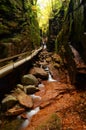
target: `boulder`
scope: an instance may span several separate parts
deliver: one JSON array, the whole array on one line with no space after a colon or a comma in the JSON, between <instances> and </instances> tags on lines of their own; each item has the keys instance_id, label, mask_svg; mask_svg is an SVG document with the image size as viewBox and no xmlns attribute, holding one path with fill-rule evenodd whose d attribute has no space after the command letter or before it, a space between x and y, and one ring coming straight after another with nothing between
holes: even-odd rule
<instances>
[{"instance_id":1,"label":"boulder","mask_svg":"<svg viewBox=\"0 0 86 130\"><path fill-rule=\"evenodd\" d=\"M12 107L16 104L18 100L16 99L17 98L12 95L9 95L7 96L3 99L1 103L2 103L2 109L5 110L6 110Z\"/></svg>"},{"instance_id":2,"label":"boulder","mask_svg":"<svg viewBox=\"0 0 86 130\"><path fill-rule=\"evenodd\" d=\"M55 62L53 66L57 69L58 69L62 66L60 64L56 63Z\"/></svg>"},{"instance_id":3,"label":"boulder","mask_svg":"<svg viewBox=\"0 0 86 130\"><path fill-rule=\"evenodd\" d=\"M20 89L19 88L15 90L15 93L16 97L21 105L27 108L32 108L33 104L33 101L31 97L26 94L24 93L26 92L24 92Z\"/></svg>"},{"instance_id":4,"label":"boulder","mask_svg":"<svg viewBox=\"0 0 86 130\"><path fill-rule=\"evenodd\" d=\"M38 81L36 77L35 76L31 74L28 74L23 76L21 81L23 85L38 85Z\"/></svg>"},{"instance_id":5,"label":"boulder","mask_svg":"<svg viewBox=\"0 0 86 130\"><path fill-rule=\"evenodd\" d=\"M44 79L48 79L48 73L43 69L41 68L35 67L31 69L30 72L30 73L34 75L38 78Z\"/></svg>"},{"instance_id":6,"label":"boulder","mask_svg":"<svg viewBox=\"0 0 86 130\"><path fill-rule=\"evenodd\" d=\"M29 86L24 86L24 91L28 94L32 94L38 91L39 91L39 89L33 85L27 85Z\"/></svg>"},{"instance_id":7,"label":"boulder","mask_svg":"<svg viewBox=\"0 0 86 130\"><path fill-rule=\"evenodd\" d=\"M17 88L21 88L19 89L24 90L24 86L20 84L17 84Z\"/></svg>"},{"instance_id":8,"label":"boulder","mask_svg":"<svg viewBox=\"0 0 86 130\"><path fill-rule=\"evenodd\" d=\"M51 57L47 57L49 58L46 58L46 62L48 62L48 63L52 61Z\"/></svg>"},{"instance_id":9,"label":"boulder","mask_svg":"<svg viewBox=\"0 0 86 130\"><path fill-rule=\"evenodd\" d=\"M39 62L39 66L42 68L44 68L49 64L45 61L43 62Z\"/></svg>"},{"instance_id":10,"label":"boulder","mask_svg":"<svg viewBox=\"0 0 86 130\"><path fill-rule=\"evenodd\" d=\"M52 57L52 60L57 63L60 64L62 64L62 60L60 56L58 54L54 54Z\"/></svg>"}]
</instances>

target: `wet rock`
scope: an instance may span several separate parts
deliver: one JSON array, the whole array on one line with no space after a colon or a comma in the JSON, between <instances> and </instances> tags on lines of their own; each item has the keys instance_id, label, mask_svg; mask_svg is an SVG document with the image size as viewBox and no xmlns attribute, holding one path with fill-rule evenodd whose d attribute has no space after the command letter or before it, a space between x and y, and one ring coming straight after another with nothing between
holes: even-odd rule
<instances>
[{"instance_id":1,"label":"wet rock","mask_svg":"<svg viewBox=\"0 0 86 130\"><path fill-rule=\"evenodd\" d=\"M30 72L30 73L34 75L38 78L44 79L48 79L48 74L44 69L35 67L31 69Z\"/></svg>"},{"instance_id":2,"label":"wet rock","mask_svg":"<svg viewBox=\"0 0 86 130\"><path fill-rule=\"evenodd\" d=\"M25 85L38 85L38 81L36 77L35 76L31 74L26 74L28 75L24 75L21 80L22 84Z\"/></svg>"},{"instance_id":3,"label":"wet rock","mask_svg":"<svg viewBox=\"0 0 86 130\"><path fill-rule=\"evenodd\" d=\"M14 106L17 102L16 96L15 98L13 95L9 95L7 96L3 99L1 103L2 103L2 110L6 110Z\"/></svg>"},{"instance_id":4,"label":"wet rock","mask_svg":"<svg viewBox=\"0 0 86 130\"><path fill-rule=\"evenodd\" d=\"M24 86L20 84L17 84L17 88L21 88L19 89L24 90Z\"/></svg>"},{"instance_id":5,"label":"wet rock","mask_svg":"<svg viewBox=\"0 0 86 130\"><path fill-rule=\"evenodd\" d=\"M42 79L41 78L37 78L39 83L40 85L42 81Z\"/></svg>"},{"instance_id":6,"label":"wet rock","mask_svg":"<svg viewBox=\"0 0 86 130\"><path fill-rule=\"evenodd\" d=\"M44 68L49 64L45 61L43 62L39 62L39 66L42 68Z\"/></svg>"},{"instance_id":7,"label":"wet rock","mask_svg":"<svg viewBox=\"0 0 86 130\"><path fill-rule=\"evenodd\" d=\"M25 110L25 108L23 108L18 105L15 106L7 111L6 114L6 116L16 116L24 112Z\"/></svg>"},{"instance_id":8,"label":"wet rock","mask_svg":"<svg viewBox=\"0 0 86 130\"><path fill-rule=\"evenodd\" d=\"M39 91L39 89L33 85L27 85L29 86L24 86L24 91L28 94L32 94L38 91Z\"/></svg>"},{"instance_id":9,"label":"wet rock","mask_svg":"<svg viewBox=\"0 0 86 130\"><path fill-rule=\"evenodd\" d=\"M60 64L56 63L54 63L54 67L57 69L58 69L62 66Z\"/></svg>"},{"instance_id":10,"label":"wet rock","mask_svg":"<svg viewBox=\"0 0 86 130\"><path fill-rule=\"evenodd\" d=\"M61 58L58 54L54 54L52 57L52 60L57 63L61 64L62 63L62 59Z\"/></svg>"},{"instance_id":11,"label":"wet rock","mask_svg":"<svg viewBox=\"0 0 86 130\"><path fill-rule=\"evenodd\" d=\"M51 57L47 57L49 58L46 58L46 62L49 62L47 63L51 62L52 58L51 60Z\"/></svg>"},{"instance_id":12,"label":"wet rock","mask_svg":"<svg viewBox=\"0 0 86 130\"><path fill-rule=\"evenodd\" d=\"M33 104L33 101L31 97L26 94L20 89L16 89L15 93L16 97L21 105L26 107L27 108L32 108Z\"/></svg>"}]
</instances>

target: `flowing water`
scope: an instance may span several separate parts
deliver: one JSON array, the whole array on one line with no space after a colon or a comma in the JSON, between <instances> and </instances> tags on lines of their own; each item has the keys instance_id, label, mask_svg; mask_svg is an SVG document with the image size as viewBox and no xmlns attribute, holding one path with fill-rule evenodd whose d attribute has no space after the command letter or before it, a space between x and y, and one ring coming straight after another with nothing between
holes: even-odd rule
<instances>
[{"instance_id":1,"label":"flowing water","mask_svg":"<svg viewBox=\"0 0 86 130\"><path fill-rule=\"evenodd\" d=\"M38 87L39 89L44 87L44 83L43 85L42 83L38 85Z\"/></svg>"},{"instance_id":2,"label":"flowing water","mask_svg":"<svg viewBox=\"0 0 86 130\"><path fill-rule=\"evenodd\" d=\"M39 109L41 108L37 107L36 108L28 112L26 112L26 115L27 119L25 119L25 120L21 125L19 129L20 130L24 129L25 128L29 125L31 118L35 115L41 110ZM21 119L21 117L17 117L20 119Z\"/></svg>"},{"instance_id":3,"label":"flowing water","mask_svg":"<svg viewBox=\"0 0 86 130\"><path fill-rule=\"evenodd\" d=\"M25 113L26 119L22 119L21 115L17 116L18 117L13 119L15 120L11 119L13 121L8 121L7 125L0 129L3 130L22 130L27 127L30 123L31 122L31 118L35 115L40 111L40 107L37 107L33 109L28 112ZM50 69L46 66L45 70L48 74L48 82L54 82L58 80L54 80L51 74ZM32 94L28 96L31 96L33 100L36 99L39 101L41 100L41 97L34 94ZM42 83L38 85L39 90L40 89L45 87L46 86ZM44 49L46 49L46 45L45 44ZM44 58L44 62L46 62L45 57ZM42 64L40 67L43 68Z\"/></svg>"},{"instance_id":4,"label":"flowing water","mask_svg":"<svg viewBox=\"0 0 86 130\"><path fill-rule=\"evenodd\" d=\"M39 96L35 96L37 95L34 94L30 95L32 98L33 99L37 99L41 100L41 97Z\"/></svg>"},{"instance_id":5,"label":"flowing water","mask_svg":"<svg viewBox=\"0 0 86 130\"><path fill-rule=\"evenodd\" d=\"M50 82L54 82L58 80L54 80L48 67L46 67L45 70L48 74L48 81Z\"/></svg>"},{"instance_id":6,"label":"flowing water","mask_svg":"<svg viewBox=\"0 0 86 130\"><path fill-rule=\"evenodd\" d=\"M54 80L51 75L49 71L48 76L48 81L50 82L54 82L58 80Z\"/></svg>"}]
</instances>

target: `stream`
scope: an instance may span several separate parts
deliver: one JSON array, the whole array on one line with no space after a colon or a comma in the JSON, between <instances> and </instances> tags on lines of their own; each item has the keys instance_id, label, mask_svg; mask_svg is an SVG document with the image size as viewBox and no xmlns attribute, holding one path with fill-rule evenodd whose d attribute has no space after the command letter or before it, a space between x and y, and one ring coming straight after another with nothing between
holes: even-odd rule
<instances>
[{"instance_id":1,"label":"stream","mask_svg":"<svg viewBox=\"0 0 86 130\"><path fill-rule=\"evenodd\" d=\"M50 64L43 66L45 64L39 64L40 67L38 68L42 68L48 73L48 77L47 80L41 80L41 81L38 85L39 90L38 92L33 94L29 94L33 100L34 104L34 105L32 109L26 109L26 111L22 114L18 116L6 117L1 118L1 125L0 129L3 130L35 130L35 128L39 126L42 122L43 125L43 121L46 121L49 116L53 113L57 115L61 121L62 124L61 129L61 130L65 130L69 129L74 130L85 130L86 128L86 91L78 91L75 87L75 86L64 82L60 80L58 80L59 76L56 77L57 71L51 68ZM51 126L52 128L53 126L52 130L57 130L58 126L54 126L57 124L55 122L55 124ZM50 128L47 123L45 130L50 129ZM43 55L44 59L40 63L46 62L45 61L45 55ZM65 72L61 73L64 74L64 73ZM53 75L52 73L53 71ZM2 114L1 116L3 116Z\"/></svg>"},{"instance_id":2,"label":"stream","mask_svg":"<svg viewBox=\"0 0 86 130\"><path fill-rule=\"evenodd\" d=\"M25 113L25 117L26 115L25 119L22 119L22 116L20 115L16 117L10 119L10 117L6 119L6 117L3 121L5 122L3 126L2 124L1 130L22 130L27 127L30 123L33 116L37 114L40 110L40 107L39 106L33 109L28 111L28 109ZM46 66L47 67L43 69L48 73L48 78L47 82L56 82L56 80L54 80L51 73L49 68ZM31 96L34 101L35 99L39 101L41 100L41 96L38 96L34 94L32 94L28 96ZM38 86L39 89L43 88L46 86L42 83L41 82ZM47 49L46 48L46 45L45 44L43 50ZM44 57L44 63L45 61L45 55ZM43 68L41 64L40 68Z\"/></svg>"},{"instance_id":3,"label":"stream","mask_svg":"<svg viewBox=\"0 0 86 130\"><path fill-rule=\"evenodd\" d=\"M23 130L25 128L30 124L31 118L35 115L40 111L40 107L37 107L28 112L26 112L26 115L27 119L25 119L23 123L21 125L19 129L19 130ZM55 82L57 81L53 79L49 69L47 66L45 69L45 71L49 72L48 73L48 82ZM35 96L37 95L33 94L29 96L33 97L31 98L34 99L38 99L40 102L41 98L40 96ZM44 84L39 84L38 87L40 88L44 88ZM19 119L21 119L21 116L16 117ZM41 67L42 67L42 66L41 65Z\"/></svg>"}]
</instances>

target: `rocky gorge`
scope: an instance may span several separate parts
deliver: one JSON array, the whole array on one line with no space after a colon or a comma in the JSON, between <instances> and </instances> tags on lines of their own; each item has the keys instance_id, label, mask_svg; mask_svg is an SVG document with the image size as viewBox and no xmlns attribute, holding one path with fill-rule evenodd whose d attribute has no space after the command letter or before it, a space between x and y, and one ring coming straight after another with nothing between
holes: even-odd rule
<instances>
[{"instance_id":1,"label":"rocky gorge","mask_svg":"<svg viewBox=\"0 0 86 130\"><path fill-rule=\"evenodd\" d=\"M0 91L2 88L5 96L0 99L0 129L3 130L86 130L86 57L86 29L86 0L68 0L56 1L52 0L50 4L52 5L51 11L49 16L49 20L48 27L45 23L41 29L39 26L37 17L37 11L40 14L39 8L37 4L37 0L25 0L27 1L19 0L1 0L0 3L0 67L1 65L0 72L3 66L18 61L24 57L20 55L23 53L30 53L34 50L42 46L40 53L27 63L25 65L21 66L16 69L14 68L13 73L14 74L10 73L3 78L0 78ZM9 63L8 59L14 57ZM2 63L5 58L6 64ZM19 55L19 57L15 58L16 55ZM2 96L3 94L1 91L0 96ZM48 5L46 8L49 10ZM44 5L41 1L41 4Z\"/></svg>"},{"instance_id":2,"label":"rocky gorge","mask_svg":"<svg viewBox=\"0 0 86 130\"><path fill-rule=\"evenodd\" d=\"M59 55L50 53L45 50L43 50L38 57L36 62L33 63L33 67L31 68L27 74L22 76L21 83L17 84L16 88L10 92L10 94L5 97L1 102L1 110L2 112L0 122L1 120L1 129L4 130L8 128L15 130L17 129L22 130L47 130L47 128L52 129L58 130L69 128L74 129L78 129L80 130L85 128L85 117L82 115L85 114L85 92L81 91L77 91L77 90L74 86L70 84L70 81L68 75L66 75L66 71L64 74L63 68L63 64L60 56ZM4 117L9 119L7 124L5 121ZM17 124L16 122L11 121L16 119L17 116ZM18 121L19 119L20 123L18 125ZM15 128L13 127L15 123ZM77 111L79 112L81 113L77 113ZM50 74L51 76L48 75ZM10 121L11 123L8 122ZM73 121L74 123L71 122Z\"/></svg>"}]
</instances>

